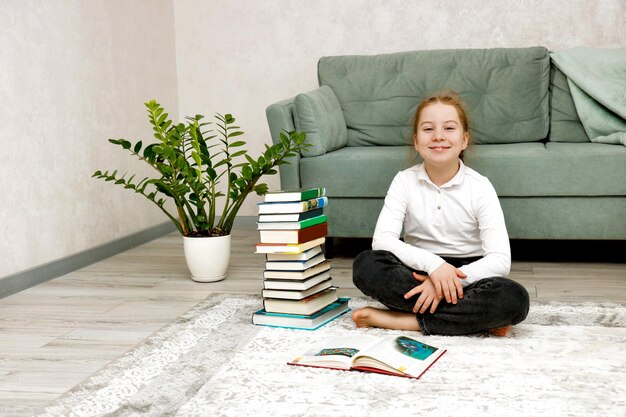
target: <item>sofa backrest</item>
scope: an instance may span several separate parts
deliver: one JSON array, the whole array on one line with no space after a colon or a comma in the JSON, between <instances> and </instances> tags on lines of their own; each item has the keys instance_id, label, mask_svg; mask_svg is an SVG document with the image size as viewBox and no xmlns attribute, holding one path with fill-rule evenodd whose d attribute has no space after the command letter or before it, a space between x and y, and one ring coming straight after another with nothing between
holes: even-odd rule
<instances>
[{"instance_id":1,"label":"sofa backrest","mask_svg":"<svg viewBox=\"0 0 626 417\"><path fill-rule=\"evenodd\" d=\"M590 141L578 116L573 99L571 95L566 76L552 63L550 78L550 111L551 111L549 140L556 142L573 142L578 143Z\"/></svg>"},{"instance_id":2,"label":"sofa backrest","mask_svg":"<svg viewBox=\"0 0 626 417\"><path fill-rule=\"evenodd\" d=\"M413 119L416 108L423 98L439 90L452 89L459 93L467 105L474 143L510 143L538 141L546 138L549 127L549 93L550 61L547 49L543 47L525 48L464 49L419 51L367 56L338 56L321 58L318 63L318 84L330 86L340 102L348 130L347 146L388 145L411 145Z\"/></svg>"}]
</instances>

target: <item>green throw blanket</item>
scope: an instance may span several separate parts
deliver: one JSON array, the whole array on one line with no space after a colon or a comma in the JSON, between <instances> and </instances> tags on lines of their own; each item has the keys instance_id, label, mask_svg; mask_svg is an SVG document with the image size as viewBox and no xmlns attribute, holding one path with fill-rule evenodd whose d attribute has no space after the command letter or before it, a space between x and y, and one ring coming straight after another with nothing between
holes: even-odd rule
<instances>
[{"instance_id":1,"label":"green throw blanket","mask_svg":"<svg viewBox=\"0 0 626 417\"><path fill-rule=\"evenodd\" d=\"M578 47L550 53L551 57L558 68L566 75L571 93L578 115L585 130L591 141L596 142L626 145L626 48L612 49L603 49L587 47Z\"/></svg>"}]
</instances>

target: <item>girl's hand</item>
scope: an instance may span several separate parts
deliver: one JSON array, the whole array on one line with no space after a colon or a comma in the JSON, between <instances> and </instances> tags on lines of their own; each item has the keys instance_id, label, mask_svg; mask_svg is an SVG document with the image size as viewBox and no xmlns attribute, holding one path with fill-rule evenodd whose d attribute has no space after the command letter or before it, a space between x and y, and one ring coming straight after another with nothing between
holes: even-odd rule
<instances>
[{"instance_id":1,"label":"girl's hand","mask_svg":"<svg viewBox=\"0 0 626 417\"><path fill-rule=\"evenodd\" d=\"M448 303L457 304L457 298L463 298L463 288L459 279L463 279L467 277L462 271L448 263L444 263L429 276L435 287L437 297L444 297Z\"/></svg>"},{"instance_id":2,"label":"girl's hand","mask_svg":"<svg viewBox=\"0 0 626 417\"><path fill-rule=\"evenodd\" d=\"M413 312L423 314L430 308L430 314L434 313L441 300L441 297L437 297L434 285L427 275L420 275L414 272L413 273L413 277L422 283L411 290L404 295L404 299L408 299L419 293L420 295L413 309Z\"/></svg>"}]
</instances>

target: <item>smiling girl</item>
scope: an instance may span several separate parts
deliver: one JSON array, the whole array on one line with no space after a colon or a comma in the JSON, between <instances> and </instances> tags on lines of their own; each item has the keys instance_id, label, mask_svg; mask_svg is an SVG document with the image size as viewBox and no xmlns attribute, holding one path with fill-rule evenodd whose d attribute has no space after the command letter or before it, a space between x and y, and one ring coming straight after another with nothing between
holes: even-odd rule
<instances>
[{"instance_id":1,"label":"smiling girl","mask_svg":"<svg viewBox=\"0 0 626 417\"><path fill-rule=\"evenodd\" d=\"M353 267L353 281L360 290L385 305L388 309L366 307L354 312L352 318L358 327L377 327L402 330L419 330L426 334L458 335L486 331L499 336L506 335L512 326L525 319L529 306L528 292L521 285L507 278L511 263L509 240L502 211L495 190L488 179L465 165L462 159L470 140L467 113L458 95L452 91L428 97L419 104L415 115L413 143L424 162L398 173L390 186L374 232L372 249L357 255Z\"/></svg>"}]
</instances>

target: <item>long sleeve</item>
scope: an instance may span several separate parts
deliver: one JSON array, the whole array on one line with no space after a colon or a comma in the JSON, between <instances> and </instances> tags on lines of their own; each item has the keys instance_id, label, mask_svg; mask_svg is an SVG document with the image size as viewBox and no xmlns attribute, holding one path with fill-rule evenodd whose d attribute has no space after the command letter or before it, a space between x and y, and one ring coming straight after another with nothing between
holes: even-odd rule
<instances>
[{"instance_id":1,"label":"long sleeve","mask_svg":"<svg viewBox=\"0 0 626 417\"><path fill-rule=\"evenodd\" d=\"M382 209L378 219L373 238L372 248L375 250L386 250L392 252L404 264L413 269L427 272L429 275L445 262L441 257L427 250L422 249L402 241L400 239L403 226L407 212L409 196L408 184L402 178L403 173L398 173L394 179L389 189Z\"/></svg>"},{"instance_id":2,"label":"long sleeve","mask_svg":"<svg viewBox=\"0 0 626 417\"><path fill-rule=\"evenodd\" d=\"M492 185L488 183L474 201L474 210L477 214L478 225L483 258L460 268L468 277L462 281L464 286L483 278L496 277L506 277L510 274L511 262L511 256L509 240L503 213L496 193Z\"/></svg>"},{"instance_id":3,"label":"long sleeve","mask_svg":"<svg viewBox=\"0 0 626 417\"><path fill-rule=\"evenodd\" d=\"M376 250L386 250L391 252L410 268L431 274L444 263L444 257L463 258L482 257L477 261L460 268L468 277L460 281L464 287L482 278L509 276L511 262L509 240L503 215L496 192L488 179L462 164L459 173L445 185L437 186L431 182L423 166L418 165L397 174L388 191L374 233L372 248ZM400 240L403 232L404 241Z\"/></svg>"}]
</instances>

